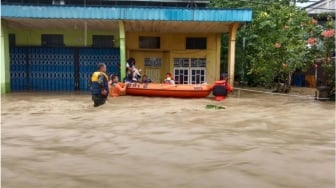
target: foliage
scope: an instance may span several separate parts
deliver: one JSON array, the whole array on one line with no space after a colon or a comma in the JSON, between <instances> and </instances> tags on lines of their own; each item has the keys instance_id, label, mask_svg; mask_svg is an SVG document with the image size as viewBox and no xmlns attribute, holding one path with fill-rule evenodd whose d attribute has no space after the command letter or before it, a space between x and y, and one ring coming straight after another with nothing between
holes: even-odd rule
<instances>
[{"instance_id":1,"label":"foliage","mask_svg":"<svg viewBox=\"0 0 336 188\"><path fill-rule=\"evenodd\" d=\"M281 6L285 5L286 6L293 5L297 2L307 2L310 0L270 0L266 1L262 0L213 0L211 1L211 5L212 7L229 8L251 8L255 10L253 11L258 11L263 10L268 7L271 6Z\"/></svg>"},{"instance_id":2,"label":"foliage","mask_svg":"<svg viewBox=\"0 0 336 188\"><path fill-rule=\"evenodd\" d=\"M316 26L310 28L310 32L307 35L307 43L309 47L310 56L314 57L316 66L321 66L323 67L326 79L325 82L318 83L321 85L328 86L329 88L330 95L335 95L335 59L331 59L333 57L335 58L335 22L330 15L329 17L328 15L326 24L324 26L318 25L316 20L311 20L316 23Z\"/></svg>"},{"instance_id":3,"label":"foliage","mask_svg":"<svg viewBox=\"0 0 336 188\"><path fill-rule=\"evenodd\" d=\"M248 74L258 78L259 83L267 86L273 83L274 78L278 78L277 82L284 82L288 88L284 89L288 91L291 81L290 79L293 72L297 69L304 68L306 65L308 60L306 57L308 53L304 37L308 30L309 29L303 25L307 25L310 20L305 11L297 11L294 6L281 6L279 7L270 7L265 11L259 13L254 19L254 20L244 32L247 37L247 58L250 65L248 72Z\"/></svg>"},{"instance_id":4,"label":"foliage","mask_svg":"<svg viewBox=\"0 0 336 188\"><path fill-rule=\"evenodd\" d=\"M213 109L218 110L225 109L225 107L223 106L215 105L211 104L208 104L204 107L207 109Z\"/></svg>"},{"instance_id":5,"label":"foliage","mask_svg":"<svg viewBox=\"0 0 336 188\"><path fill-rule=\"evenodd\" d=\"M241 80L248 81L250 85L260 85L268 87L272 86L276 77L276 81L285 83L285 87L281 91L286 92L290 90L291 77L294 71L298 69L304 69L309 66L313 65L314 61L319 54L323 54L326 48L334 49L334 40L332 36L327 39L331 40L327 44L325 38L317 41L322 45L317 45L313 48L308 45L308 39L312 40L312 35L320 35L324 28L316 23L316 20L312 20L305 11L299 9L294 6L292 1L288 0L271 0L267 2L259 0L250 1L240 0L236 1L224 0L213 0L211 5L215 7L240 8L253 8L253 21L245 26L241 27L238 33L236 51L236 73ZM227 43L223 43L223 48L226 48ZM331 57L325 54L324 57ZM296 2L306 2L304 0Z\"/></svg>"}]
</instances>

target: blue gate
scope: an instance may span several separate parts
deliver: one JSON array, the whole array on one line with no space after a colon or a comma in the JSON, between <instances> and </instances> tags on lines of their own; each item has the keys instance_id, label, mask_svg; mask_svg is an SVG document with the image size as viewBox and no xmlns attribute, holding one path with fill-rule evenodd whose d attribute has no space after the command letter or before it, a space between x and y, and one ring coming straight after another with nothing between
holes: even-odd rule
<instances>
[{"instance_id":1,"label":"blue gate","mask_svg":"<svg viewBox=\"0 0 336 188\"><path fill-rule=\"evenodd\" d=\"M10 51L10 66L11 90L14 91L23 91L28 89L28 82L27 77L28 79L27 70L26 55L27 53L26 48L12 48Z\"/></svg>"},{"instance_id":2,"label":"blue gate","mask_svg":"<svg viewBox=\"0 0 336 188\"><path fill-rule=\"evenodd\" d=\"M25 91L29 90L36 91L73 91L75 90L88 91L88 83L91 73L96 70L97 63L107 63L108 73L119 74L120 70L119 49L89 48L56 48L34 47L15 47L10 49L10 61L11 91Z\"/></svg>"},{"instance_id":3,"label":"blue gate","mask_svg":"<svg viewBox=\"0 0 336 188\"><path fill-rule=\"evenodd\" d=\"M116 49L108 49L83 48L79 49L79 87L83 90L87 90L88 92L89 88L88 84L89 82L90 76L96 69L97 71L97 64L100 63L105 63L107 66L107 72L108 74L112 74L119 75L120 71L120 53L119 49L115 48Z\"/></svg>"},{"instance_id":4,"label":"blue gate","mask_svg":"<svg viewBox=\"0 0 336 188\"><path fill-rule=\"evenodd\" d=\"M29 48L28 51L29 83L29 89L35 91L72 91L75 89L74 68L74 50L71 48L40 48Z\"/></svg>"}]
</instances>

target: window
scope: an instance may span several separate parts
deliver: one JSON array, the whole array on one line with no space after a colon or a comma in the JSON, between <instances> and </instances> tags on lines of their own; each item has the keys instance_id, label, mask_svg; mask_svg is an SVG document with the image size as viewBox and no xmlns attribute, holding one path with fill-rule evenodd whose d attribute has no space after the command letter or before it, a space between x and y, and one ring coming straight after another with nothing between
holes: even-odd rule
<instances>
[{"instance_id":1,"label":"window","mask_svg":"<svg viewBox=\"0 0 336 188\"><path fill-rule=\"evenodd\" d=\"M206 59L204 58L174 58L174 78L176 83L179 84L201 84L206 82Z\"/></svg>"},{"instance_id":2,"label":"window","mask_svg":"<svg viewBox=\"0 0 336 188\"><path fill-rule=\"evenodd\" d=\"M205 38L186 38L186 49L206 49L207 47L207 39Z\"/></svg>"},{"instance_id":3,"label":"window","mask_svg":"<svg viewBox=\"0 0 336 188\"><path fill-rule=\"evenodd\" d=\"M93 47L102 48L113 48L114 46L114 36L112 35L93 35L92 38L93 43L92 44Z\"/></svg>"},{"instance_id":4,"label":"window","mask_svg":"<svg viewBox=\"0 0 336 188\"><path fill-rule=\"evenodd\" d=\"M15 47L16 45L16 39L15 34L10 34L8 35L9 41L9 47Z\"/></svg>"},{"instance_id":5,"label":"window","mask_svg":"<svg viewBox=\"0 0 336 188\"><path fill-rule=\"evenodd\" d=\"M55 5L65 5L65 1L63 0L52 0L52 4Z\"/></svg>"},{"instance_id":6,"label":"window","mask_svg":"<svg viewBox=\"0 0 336 188\"><path fill-rule=\"evenodd\" d=\"M144 66L147 67L156 67L160 68L162 66L162 62L161 58L158 58L153 57L149 58L144 58Z\"/></svg>"},{"instance_id":7,"label":"window","mask_svg":"<svg viewBox=\"0 0 336 188\"><path fill-rule=\"evenodd\" d=\"M160 37L150 37L140 36L139 39L139 48L144 48L155 49L159 49L160 47Z\"/></svg>"},{"instance_id":8,"label":"window","mask_svg":"<svg viewBox=\"0 0 336 188\"><path fill-rule=\"evenodd\" d=\"M59 34L42 34L41 36L42 46L49 47L62 47L64 46L64 42L63 35Z\"/></svg>"}]
</instances>

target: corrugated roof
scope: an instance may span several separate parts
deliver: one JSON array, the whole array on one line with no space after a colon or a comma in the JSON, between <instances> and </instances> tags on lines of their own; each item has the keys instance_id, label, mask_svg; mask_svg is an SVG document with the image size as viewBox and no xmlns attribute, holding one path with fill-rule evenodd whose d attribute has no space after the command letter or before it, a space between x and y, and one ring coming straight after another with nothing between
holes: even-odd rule
<instances>
[{"instance_id":1,"label":"corrugated roof","mask_svg":"<svg viewBox=\"0 0 336 188\"><path fill-rule=\"evenodd\" d=\"M220 9L196 8L192 9L188 8L173 8L151 7L82 7L60 6L35 6L13 5L1 5L1 17L18 18L34 18L67 19L95 19L118 20L149 20L172 21L183 21L228 22L248 22L252 20L252 9Z\"/></svg>"}]
</instances>

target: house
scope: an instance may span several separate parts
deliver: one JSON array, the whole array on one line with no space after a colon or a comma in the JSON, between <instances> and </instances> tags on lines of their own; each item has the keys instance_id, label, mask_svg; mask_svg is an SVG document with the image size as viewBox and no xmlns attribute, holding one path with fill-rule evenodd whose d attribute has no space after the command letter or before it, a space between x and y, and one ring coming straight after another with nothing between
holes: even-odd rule
<instances>
[{"instance_id":1,"label":"house","mask_svg":"<svg viewBox=\"0 0 336 188\"><path fill-rule=\"evenodd\" d=\"M305 7L305 9L309 15L314 15L330 13L331 15L335 15L335 13L336 1L334 0L319 0L321 1L317 1Z\"/></svg>"},{"instance_id":2,"label":"house","mask_svg":"<svg viewBox=\"0 0 336 188\"><path fill-rule=\"evenodd\" d=\"M157 0L139 0L135 1L123 0L116 1L106 0L68 0L3 0L1 8L1 84L2 92L31 90L36 91L49 91L74 90L87 91L90 74L94 71L97 63L102 62L107 64L109 73L118 74L122 80L125 76L125 66L127 58L134 57L136 61L136 66L142 69L153 81L162 82L166 73L172 72L178 84L194 84L211 83L219 78L221 38L222 33L230 33L229 45L228 70L231 84L234 80L235 38L238 27L242 24L252 20L252 9L216 9L206 8L208 1L200 0L170 0L161 2Z\"/></svg>"}]
</instances>

